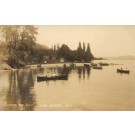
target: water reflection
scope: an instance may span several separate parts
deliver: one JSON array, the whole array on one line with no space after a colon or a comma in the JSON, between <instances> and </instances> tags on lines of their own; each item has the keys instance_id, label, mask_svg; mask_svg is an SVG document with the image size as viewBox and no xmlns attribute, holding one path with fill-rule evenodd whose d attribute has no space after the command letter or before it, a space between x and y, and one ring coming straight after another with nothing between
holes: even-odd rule
<instances>
[{"instance_id":1,"label":"water reflection","mask_svg":"<svg viewBox=\"0 0 135 135\"><path fill-rule=\"evenodd\" d=\"M83 79L83 80L91 78L90 77L91 68L89 67L78 67L74 68L68 67L48 67L47 66L46 71L49 71L50 74L56 73L57 74L70 74L74 73L72 74L77 75L78 75L79 80ZM71 71L77 71L77 72L77 74L76 73L76 72L73 72L71 73Z\"/></svg>"},{"instance_id":2,"label":"water reflection","mask_svg":"<svg viewBox=\"0 0 135 135\"><path fill-rule=\"evenodd\" d=\"M87 79L89 79L91 70L91 68L87 67L78 67L77 70L79 80L83 79L84 81L86 78L87 76Z\"/></svg>"},{"instance_id":3,"label":"water reflection","mask_svg":"<svg viewBox=\"0 0 135 135\"><path fill-rule=\"evenodd\" d=\"M85 75L86 71L85 73L85 68L83 68L83 80L85 79Z\"/></svg>"},{"instance_id":4,"label":"water reflection","mask_svg":"<svg viewBox=\"0 0 135 135\"><path fill-rule=\"evenodd\" d=\"M77 71L79 79L79 81L80 81L82 73L82 68L78 68Z\"/></svg>"},{"instance_id":5,"label":"water reflection","mask_svg":"<svg viewBox=\"0 0 135 135\"><path fill-rule=\"evenodd\" d=\"M7 85L6 97L4 102L5 104L3 108L3 110L35 110L36 102L36 93L35 95L36 90L34 85L36 84L37 80L37 75L45 75L48 70L50 74L56 73L57 74L71 74L70 79L74 78L75 76L77 77L78 75L79 82L81 79L86 80L84 79L89 79L91 70L91 68L78 67L74 68L68 67L58 67L52 66L54 67L50 67L32 68L22 69L18 70L14 70L8 73L7 79L6 83L10 85ZM49 81L46 81L47 86L49 86ZM64 80L60 80L59 82L64 82Z\"/></svg>"},{"instance_id":6,"label":"water reflection","mask_svg":"<svg viewBox=\"0 0 135 135\"><path fill-rule=\"evenodd\" d=\"M25 106L25 110L33 110L34 107L36 103L35 102L35 95L33 90L34 84L34 76L33 78L34 73L33 71L33 74L31 70L27 71L28 70L23 70L19 72L18 73L18 78L19 90L18 88L20 97L20 103L24 105ZM27 106L27 104L31 105L33 106Z\"/></svg>"},{"instance_id":7,"label":"water reflection","mask_svg":"<svg viewBox=\"0 0 135 135\"><path fill-rule=\"evenodd\" d=\"M38 73L43 74L45 72L45 68L41 67L39 68L36 69L38 70L34 70L36 75L37 71Z\"/></svg>"},{"instance_id":8,"label":"water reflection","mask_svg":"<svg viewBox=\"0 0 135 135\"><path fill-rule=\"evenodd\" d=\"M86 68L88 67L85 68L87 72L87 79L89 79L91 70L91 68Z\"/></svg>"},{"instance_id":9,"label":"water reflection","mask_svg":"<svg viewBox=\"0 0 135 135\"><path fill-rule=\"evenodd\" d=\"M5 103L5 109L8 110L18 110L19 99L18 98L18 91L17 93L18 89L17 78L17 73L16 75L15 71L12 71L10 76L9 77L9 85L10 83L9 90L7 92L6 98L7 102L7 106Z\"/></svg>"},{"instance_id":10,"label":"water reflection","mask_svg":"<svg viewBox=\"0 0 135 135\"><path fill-rule=\"evenodd\" d=\"M9 80L10 84L9 89L6 96L7 104L5 106L5 110L34 110L34 108L36 104L36 97L32 88L34 87L34 76L33 78L34 73L35 72L33 72L29 69L25 70L22 70L12 71L10 77L9 75Z\"/></svg>"},{"instance_id":11,"label":"water reflection","mask_svg":"<svg viewBox=\"0 0 135 135\"><path fill-rule=\"evenodd\" d=\"M54 65L45 65L40 68L34 67L30 68L11 71L0 71L0 110L59 110L85 110L101 110L135 110L135 96L134 98L135 93L134 89L135 89L134 83L135 73L134 71L135 67L135 61L127 61L126 67L129 65L129 69L133 70L130 75L124 74L119 74L115 71L118 67L119 69L119 65L105 67L103 71L98 70L94 70L90 68L84 68L83 65L78 64L75 68L58 66ZM68 81L62 80L51 81L37 82L37 75L45 75L49 70L50 75L54 73L63 74L69 74ZM62 104L62 108L40 108L40 104L47 105L52 105L57 103ZM65 104L72 104L72 108L65 108ZM126 62L126 61L121 61L118 63Z\"/></svg>"},{"instance_id":12,"label":"water reflection","mask_svg":"<svg viewBox=\"0 0 135 135\"><path fill-rule=\"evenodd\" d=\"M59 74L70 74L70 73L72 69L68 67L47 67L46 69L46 73L48 70L50 75L54 73Z\"/></svg>"}]
</instances>

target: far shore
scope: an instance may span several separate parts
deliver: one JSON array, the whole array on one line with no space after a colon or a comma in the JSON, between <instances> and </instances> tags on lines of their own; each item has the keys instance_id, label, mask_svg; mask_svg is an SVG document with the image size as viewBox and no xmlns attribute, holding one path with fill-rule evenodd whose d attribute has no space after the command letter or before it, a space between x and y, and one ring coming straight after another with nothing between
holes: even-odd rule
<instances>
[{"instance_id":1,"label":"far shore","mask_svg":"<svg viewBox=\"0 0 135 135\"><path fill-rule=\"evenodd\" d=\"M73 63L77 65L78 66L84 66L84 64L88 64L91 62L60 62L58 63L48 63L34 64L28 64L23 67L18 68L20 69L15 68L11 68L8 64L5 63L1 64L5 66L1 67L0 65L0 71L7 70L11 71L10 70L12 71L22 69L28 68L37 67L37 65L41 65L41 67L52 67L56 66L57 67L62 67L65 63L67 67L71 66L69 65ZM98 63L99 63L103 60L93 60L92 62L97 64ZM118 64L115 63L107 63L110 65L123 65L121 64L116 63Z\"/></svg>"}]
</instances>

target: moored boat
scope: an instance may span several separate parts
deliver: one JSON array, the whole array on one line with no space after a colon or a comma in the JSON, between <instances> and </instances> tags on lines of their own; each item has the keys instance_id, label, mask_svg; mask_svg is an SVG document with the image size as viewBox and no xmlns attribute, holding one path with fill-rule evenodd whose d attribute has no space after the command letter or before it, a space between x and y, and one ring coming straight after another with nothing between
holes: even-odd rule
<instances>
[{"instance_id":1,"label":"moored boat","mask_svg":"<svg viewBox=\"0 0 135 135\"><path fill-rule=\"evenodd\" d=\"M100 62L99 64L102 66L109 66L109 64L108 63L104 63Z\"/></svg>"},{"instance_id":2,"label":"moored boat","mask_svg":"<svg viewBox=\"0 0 135 135\"><path fill-rule=\"evenodd\" d=\"M125 73L129 74L130 72L130 71L126 69L127 70L121 69L117 69L117 72L121 73Z\"/></svg>"},{"instance_id":3,"label":"moored boat","mask_svg":"<svg viewBox=\"0 0 135 135\"><path fill-rule=\"evenodd\" d=\"M92 66L97 66L97 63L91 63Z\"/></svg>"},{"instance_id":4,"label":"moored boat","mask_svg":"<svg viewBox=\"0 0 135 135\"><path fill-rule=\"evenodd\" d=\"M62 75L48 76L37 76L37 81L41 81L54 80L68 80L68 74L62 74Z\"/></svg>"},{"instance_id":5,"label":"moored boat","mask_svg":"<svg viewBox=\"0 0 135 135\"><path fill-rule=\"evenodd\" d=\"M100 66L93 66L93 69L102 69L102 67Z\"/></svg>"},{"instance_id":6,"label":"moored boat","mask_svg":"<svg viewBox=\"0 0 135 135\"><path fill-rule=\"evenodd\" d=\"M91 67L91 63L89 64L84 64L84 67Z\"/></svg>"}]
</instances>

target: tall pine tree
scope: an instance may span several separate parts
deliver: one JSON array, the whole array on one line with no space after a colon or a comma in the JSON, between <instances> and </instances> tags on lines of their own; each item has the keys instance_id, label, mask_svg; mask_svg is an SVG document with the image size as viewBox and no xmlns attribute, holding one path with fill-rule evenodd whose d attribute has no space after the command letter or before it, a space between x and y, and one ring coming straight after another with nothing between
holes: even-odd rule
<instances>
[{"instance_id":1,"label":"tall pine tree","mask_svg":"<svg viewBox=\"0 0 135 135\"><path fill-rule=\"evenodd\" d=\"M81 44L81 42L79 42L79 45L77 51L77 55L78 61L82 61L83 59L83 50Z\"/></svg>"},{"instance_id":2,"label":"tall pine tree","mask_svg":"<svg viewBox=\"0 0 135 135\"><path fill-rule=\"evenodd\" d=\"M83 42L83 59L85 62L85 42Z\"/></svg>"},{"instance_id":3,"label":"tall pine tree","mask_svg":"<svg viewBox=\"0 0 135 135\"><path fill-rule=\"evenodd\" d=\"M87 49L85 55L85 61L87 62L91 62L91 59L92 61L94 57L93 56L91 52L90 46L89 42L87 45Z\"/></svg>"}]
</instances>

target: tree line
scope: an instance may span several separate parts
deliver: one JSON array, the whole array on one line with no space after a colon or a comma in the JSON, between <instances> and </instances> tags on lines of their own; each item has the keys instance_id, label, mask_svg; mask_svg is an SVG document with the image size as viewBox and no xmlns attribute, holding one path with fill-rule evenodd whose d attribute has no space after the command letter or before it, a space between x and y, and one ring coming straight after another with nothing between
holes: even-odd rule
<instances>
[{"instance_id":1,"label":"tree line","mask_svg":"<svg viewBox=\"0 0 135 135\"><path fill-rule=\"evenodd\" d=\"M19 26L21 25L7 25L5 26L0 26L0 31L2 35L5 40L5 44L7 49L8 57L7 63L12 67L17 68L28 63L29 63L33 56L35 52L34 48L36 44L36 39L35 35L37 35L37 28L33 26L29 25Z\"/></svg>"},{"instance_id":2,"label":"tree line","mask_svg":"<svg viewBox=\"0 0 135 135\"><path fill-rule=\"evenodd\" d=\"M14 68L18 68L23 67L28 64L40 63L43 62L44 57L46 52L46 48L45 47L41 45L36 43L36 35L38 35L37 29L35 26L31 25L3 25L1 26L0 27L0 33L1 35L4 39L4 44L6 49L5 53L8 55L4 55L8 58L7 59L6 63L12 67Z\"/></svg>"},{"instance_id":3,"label":"tree line","mask_svg":"<svg viewBox=\"0 0 135 135\"><path fill-rule=\"evenodd\" d=\"M76 50L72 50L67 46L69 45L62 44L61 47L58 45L54 45L53 48L46 48L42 45L37 44L36 41L36 35L38 35L38 28L32 25L5 25L7 26L4 25L0 26L0 32L5 41L5 46L7 55L7 59L6 63L10 65L11 67L15 68L19 68L24 66L28 64L33 64L44 63L45 61L48 63L60 62L60 59L64 57L65 61L72 62L89 62L95 58L91 52L90 45L88 42L87 47L87 49L84 42L83 44L83 48L80 42L79 43L78 47Z\"/></svg>"},{"instance_id":4,"label":"tree line","mask_svg":"<svg viewBox=\"0 0 135 135\"><path fill-rule=\"evenodd\" d=\"M56 51L55 47L56 49L56 46L54 46L54 51L57 59L60 60L58 59L63 58L67 61L72 62L92 62L90 61L94 59L94 57L92 53L90 48L90 44L88 42L87 47L87 49L84 42L83 43L83 48L80 41L78 47L76 50L72 50L68 47L69 46L64 44L60 47L58 46Z\"/></svg>"}]
</instances>

